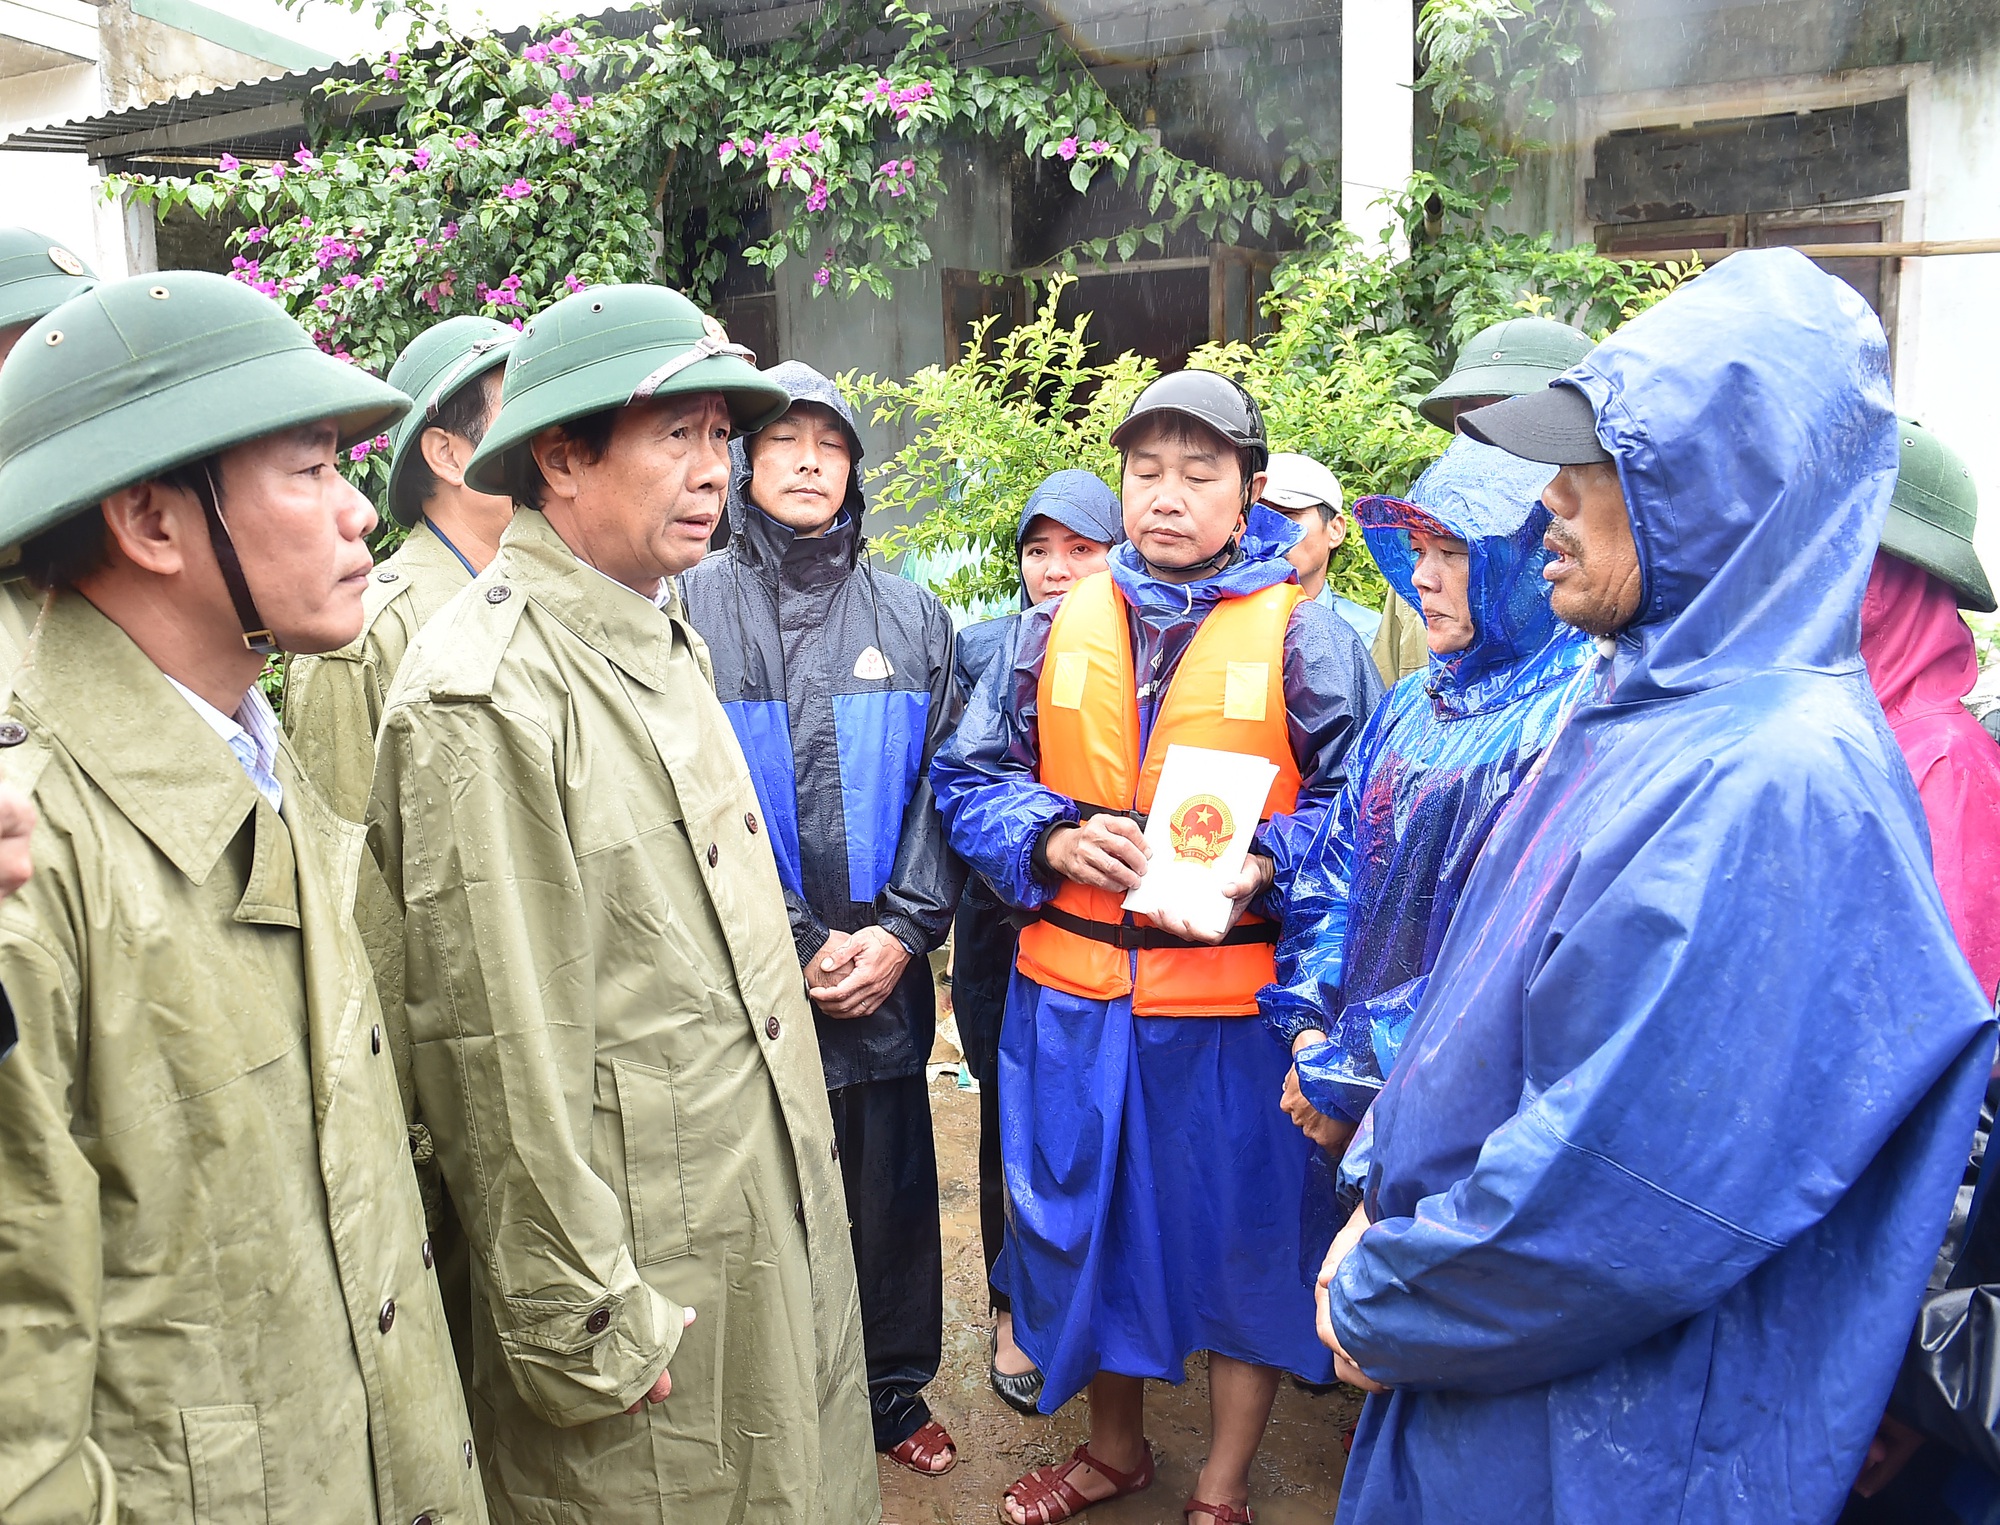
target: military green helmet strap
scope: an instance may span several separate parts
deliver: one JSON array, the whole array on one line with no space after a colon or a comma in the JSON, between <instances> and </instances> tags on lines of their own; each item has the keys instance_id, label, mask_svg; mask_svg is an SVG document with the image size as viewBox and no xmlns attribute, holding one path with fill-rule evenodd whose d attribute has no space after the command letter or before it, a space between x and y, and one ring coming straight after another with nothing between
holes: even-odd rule
<instances>
[{"instance_id":1,"label":"military green helmet strap","mask_svg":"<svg viewBox=\"0 0 2000 1525\"><path fill-rule=\"evenodd\" d=\"M248 585L232 538L219 510L219 491L213 475L208 473L208 490L201 498L210 539L219 568L239 619L246 648L268 658L279 650L275 637L258 610Z\"/></svg>"},{"instance_id":2,"label":"military green helmet strap","mask_svg":"<svg viewBox=\"0 0 2000 1525\"><path fill-rule=\"evenodd\" d=\"M672 377L700 362L721 355L732 356L754 365L756 357L752 350L715 333L706 333L687 350L664 364L641 380L630 395L633 401L651 398Z\"/></svg>"}]
</instances>

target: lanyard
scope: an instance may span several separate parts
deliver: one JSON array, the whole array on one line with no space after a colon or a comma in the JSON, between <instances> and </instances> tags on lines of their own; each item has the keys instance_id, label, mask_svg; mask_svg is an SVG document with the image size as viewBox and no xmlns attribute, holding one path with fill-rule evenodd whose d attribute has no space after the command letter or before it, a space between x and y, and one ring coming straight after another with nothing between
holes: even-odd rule
<instances>
[{"instance_id":1,"label":"lanyard","mask_svg":"<svg viewBox=\"0 0 2000 1525\"><path fill-rule=\"evenodd\" d=\"M425 517L425 523L433 533L457 559L465 569L470 577L476 578L479 573L465 556L434 522Z\"/></svg>"}]
</instances>

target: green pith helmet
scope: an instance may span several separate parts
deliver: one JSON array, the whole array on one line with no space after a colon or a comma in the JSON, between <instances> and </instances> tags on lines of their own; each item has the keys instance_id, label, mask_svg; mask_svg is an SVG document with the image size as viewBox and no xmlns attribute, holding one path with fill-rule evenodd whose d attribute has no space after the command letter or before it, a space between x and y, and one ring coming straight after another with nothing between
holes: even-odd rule
<instances>
[{"instance_id":1,"label":"green pith helmet","mask_svg":"<svg viewBox=\"0 0 2000 1525\"><path fill-rule=\"evenodd\" d=\"M424 331L403 350L388 374L388 384L409 395L414 405L392 430L387 499L390 516L405 527L414 526L422 515L422 503L405 487L405 462L418 455L420 436L454 394L505 363L519 333L510 326L488 317L465 315L448 319Z\"/></svg>"},{"instance_id":2,"label":"green pith helmet","mask_svg":"<svg viewBox=\"0 0 2000 1525\"><path fill-rule=\"evenodd\" d=\"M1596 342L1577 329L1547 318L1521 317L1492 325L1472 337L1460 350L1450 374L1420 402L1419 411L1427 421L1448 431L1453 427L1452 403L1467 398L1507 398L1540 390L1590 353Z\"/></svg>"},{"instance_id":3,"label":"green pith helmet","mask_svg":"<svg viewBox=\"0 0 2000 1525\"><path fill-rule=\"evenodd\" d=\"M504 375L501 409L467 470L467 483L479 492L525 496L530 438L555 424L651 398L712 392L725 396L736 430L751 433L782 415L791 406L791 396L756 370L754 354L730 342L720 324L702 314L684 295L662 286L629 284L594 287L564 298L531 320L514 347Z\"/></svg>"},{"instance_id":4,"label":"green pith helmet","mask_svg":"<svg viewBox=\"0 0 2000 1525\"><path fill-rule=\"evenodd\" d=\"M1924 426L1911 418L1898 418L1900 469L1881 537L1882 549L1937 576L1957 591L1959 607L1985 613L1996 612L1996 600L1973 545L1978 506L1976 486L1963 460Z\"/></svg>"},{"instance_id":5,"label":"green pith helmet","mask_svg":"<svg viewBox=\"0 0 2000 1525\"><path fill-rule=\"evenodd\" d=\"M87 291L96 283L96 276L80 258L53 240L23 226L0 227L0 330L33 322L72 297Z\"/></svg>"},{"instance_id":6,"label":"green pith helmet","mask_svg":"<svg viewBox=\"0 0 2000 1525\"><path fill-rule=\"evenodd\" d=\"M368 373L324 354L276 302L231 279L205 272L171 270L110 282L66 302L27 330L0 375L0 547L12 547L102 501L113 492L230 447L289 428L328 419L338 419L343 443L372 435L408 410L408 399Z\"/></svg>"}]
</instances>

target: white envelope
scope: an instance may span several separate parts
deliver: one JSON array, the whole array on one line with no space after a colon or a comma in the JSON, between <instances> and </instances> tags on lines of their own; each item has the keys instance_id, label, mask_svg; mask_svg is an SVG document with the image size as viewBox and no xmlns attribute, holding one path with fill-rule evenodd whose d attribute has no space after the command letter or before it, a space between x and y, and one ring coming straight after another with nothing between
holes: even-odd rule
<instances>
[{"instance_id":1,"label":"white envelope","mask_svg":"<svg viewBox=\"0 0 2000 1525\"><path fill-rule=\"evenodd\" d=\"M1146 875L1122 902L1125 910L1149 916L1165 910L1217 935L1224 931L1232 904L1221 888L1240 873L1279 767L1262 756L1177 745L1169 745L1144 834L1151 851Z\"/></svg>"}]
</instances>

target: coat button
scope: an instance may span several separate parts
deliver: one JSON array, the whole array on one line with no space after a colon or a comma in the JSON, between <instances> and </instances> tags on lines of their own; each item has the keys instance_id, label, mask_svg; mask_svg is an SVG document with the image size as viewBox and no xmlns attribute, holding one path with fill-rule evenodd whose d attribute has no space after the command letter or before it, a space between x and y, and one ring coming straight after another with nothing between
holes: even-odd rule
<instances>
[{"instance_id":1,"label":"coat button","mask_svg":"<svg viewBox=\"0 0 2000 1525\"><path fill-rule=\"evenodd\" d=\"M585 1328L592 1335L600 1334L608 1328L611 1318L610 1309L600 1307L589 1315L585 1321Z\"/></svg>"},{"instance_id":2,"label":"coat button","mask_svg":"<svg viewBox=\"0 0 2000 1525\"><path fill-rule=\"evenodd\" d=\"M795 1205L795 1217L800 1226L804 1227L807 1221L806 1212L802 1201Z\"/></svg>"},{"instance_id":3,"label":"coat button","mask_svg":"<svg viewBox=\"0 0 2000 1525\"><path fill-rule=\"evenodd\" d=\"M760 827L756 814L752 812L746 812L745 823L748 830L752 835L758 834Z\"/></svg>"},{"instance_id":4,"label":"coat button","mask_svg":"<svg viewBox=\"0 0 2000 1525\"><path fill-rule=\"evenodd\" d=\"M392 583L398 580L400 574L393 570L385 570L377 573L377 580L382 583Z\"/></svg>"},{"instance_id":5,"label":"coat button","mask_svg":"<svg viewBox=\"0 0 2000 1525\"><path fill-rule=\"evenodd\" d=\"M371 1053L379 1055L382 1047L381 1028L377 1023L371 1029L370 1039Z\"/></svg>"},{"instance_id":6,"label":"coat button","mask_svg":"<svg viewBox=\"0 0 2000 1525\"><path fill-rule=\"evenodd\" d=\"M469 1469L473 1466L474 1456L473 1442L468 1438L463 1444L462 1451L466 1467Z\"/></svg>"},{"instance_id":7,"label":"coat button","mask_svg":"<svg viewBox=\"0 0 2000 1525\"><path fill-rule=\"evenodd\" d=\"M16 718L0 719L0 747L13 747L21 744L27 739L28 731L24 724Z\"/></svg>"},{"instance_id":8,"label":"coat button","mask_svg":"<svg viewBox=\"0 0 2000 1525\"><path fill-rule=\"evenodd\" d=\"M412 1525L434 1525L432 1513L426 1512L417 1516L412 1523Z\"/></svg>"},{"instance_id":9,"label":"coat button","mask_svg":"<svg viewBox=\"0 0 2000 1525\"><path fill-rule=\"evenodd\" d=\"M765 1025L765 1029L768 1039L775 1041L780 1036L781 1026L779 1018L774 1015L769 1017Z\"/></svg>"},{"instance_id":10,"label":"coat button","mask_svg":"<svg viewBox=\"0 0 2000 1525\"><path fill-rule=\"evenodd\" d=\"M719 848L717 844L711 843L708 848L706 854L708 865L713 869L719 861Z\"/></svg>"},{"instance_id":11,"label":"coat button","mask_svg":"<svg viewBox=\"0 0 2000 1525\"><path fill-rule=\"evenodd\" d=\"M381 1333L385 1334L389 1332L393 1325L396 1315L396 1304L393 1298L384 1302L378 1317L378 1327Z\"/></svg>"},{"instance_id":12,"label":"coat button","mask_svg":"<svg viewBox=\"0 0 2000 1525\"><path fill-rule=\"evenodd\" d=\"M486 590L485 597L488 602L495 605L505 602L511 595L511 589L504 585L496 585Z\"/></svg>"},{"instance_id":13,"label":"coat button","mask_svg":"<svg viewBox=\"0 0 2000 1525\"><path fill-rule=\"evenodd\" d=\"M431 1239L427 1237L422 1243L421 1252L423 1264L426 1269L434 1269L435 1259L433 1245Z\"/></svg>"},{"instance_id":14,"label":"coat button","mask_svg":"<svg viewBox=\"0 0 2000 1525\"><path fill-rule=\"evenodd\" d=\"M833 1160L837 1162L840 1157L840 1147L837 1139L831 1143L831 1156Z\"/></svg>"}]
</instances>

